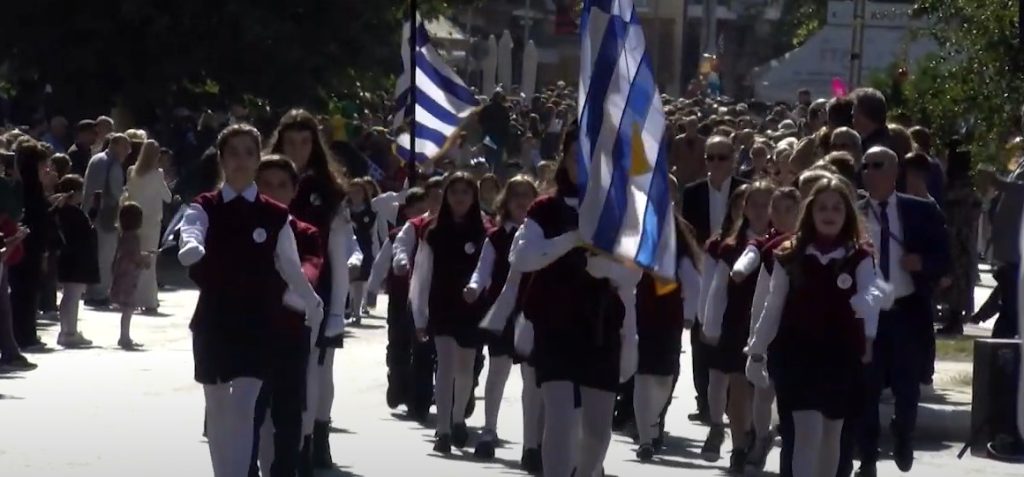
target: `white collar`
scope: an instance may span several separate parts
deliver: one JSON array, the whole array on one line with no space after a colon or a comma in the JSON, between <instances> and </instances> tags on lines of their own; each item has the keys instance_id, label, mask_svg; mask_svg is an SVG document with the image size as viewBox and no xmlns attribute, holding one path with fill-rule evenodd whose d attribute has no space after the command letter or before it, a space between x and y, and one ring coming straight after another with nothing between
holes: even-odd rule
<instances>
[{"instance_id":1,"label":"white collar","mask_svg":"<svg viewBox=\"0 0 1024 477\"><path fill-rule=\"evenodd\" d=\"M821 253L812 243L806 249L806 254L816 256L823 265L833 259L841 259L845 257L848 251L843 247L838 248L826 254Z\"/></svg>"},{"instance_id":2,"label":"white collar","mask_svg":"<svg viewBox=\"0 0 1024 477\"><path fill-rule=\"evenodd\" d=\"M221 191L222 196L225 203L229 202L240 195L250 203L255 201L258 193L258 190L255 182L251 182L240 194L234 190L226 183L222 186Z\"/></svg>"},{"instance_id":3,"label":"white collar","mask_svg":"<svg viewBox=\"0 0 1024 477\"><path fill-rule=\"evenodd\" d=\"M887 207L894 206L896 201L896 194L897 193L893 192L883 201L887 203ZM870 202L875 208L879 208L882 201L878 201L873 198L869 198Z\"/></svg>"},{"instance_id":4,"label":"white collar","mask_svg":"<svg viewBox=\"0 0 1024 477\"><path fill-rule=\"evenodd\" d=\"M509 232L519 228L520 224L516 223L512 221L504 221L503 224L503 229L507 232Z\"/></svg>"},{"instance_id":5,"label":"white collar","mask_svg":"<svg viewBox=\"0 0 1024 477\"><path fill-rule=\"evenodd\" d=\"M574 197L563 197L564 202L575 209L579 209L579 199Z\"/></svg>"},{"instance_id":6,"label":"white collar","mask_svg":"<svg viewBox=\"0 0 1024 477\"><path fill-rule=\"evenodd\" d=\"M723 181L720 189L715 189L709 176L708 181L709 189L712 193L716 193L720 194L724 193L729 194L731 187L732 176L730 175Z\"/></svg>"}]
</instances>

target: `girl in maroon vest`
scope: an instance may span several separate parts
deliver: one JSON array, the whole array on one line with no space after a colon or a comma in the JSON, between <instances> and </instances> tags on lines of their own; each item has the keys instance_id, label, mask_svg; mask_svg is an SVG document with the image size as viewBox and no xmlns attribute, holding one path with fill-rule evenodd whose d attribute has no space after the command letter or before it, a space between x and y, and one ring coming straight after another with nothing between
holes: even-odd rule
<instances>
[{"instance_id":1,"label":"girl in maroon vest","mask_svg":"<svg viewBox=\"0 0 1024 477\"><path fill-rule=\"evenodd\" d=\"M701 251L696 243L692 229L681 216L676 215L677 252L678 256L676 278L681 285L678 289L668 293L658 293L655 277L645 272L637 288L636 299L639 360L634 385L633 401L640 445L637 454L638 459L649 462L656 452L656 442L661 439L662 412L669 403L675 380L680 371L679 360L682 349L682 335L684 328L691 327L696 317L701 278L698 269Z\"/></svg>"},{"instance_id":2,"label":"girl in maroon vest","mask_svg":"<svg viewBox=\"0 0 1024 477\"><path fill-rule=\"evenodd\" d=\"M636 366L635 289L640 274L602 257L588 254L583 247L578 230L579 193L577 187L576 143L577 133L571 131L566 134L563 158L556 173L556 195L539 198L530 208L526 221L517 234L510 256L512 270L530 274L524 281L522 296L524 316L534 331L531 345L521 346L517 335L517 348L531 349L530 358L534 363L544 402L544 435L542 453L544 474L559 477L572 475L589 476L600 474L610 440L615 394L623 377L632 376Z\"/></svg>"},{"instance_id":3,"label":"girl in maroon vest","mask_svg":"<svg viewBox=\"0 0 1024 477\"><path fill-rule=\"evenodd\" d=\"M226 180L220 190L198 196L185 213L182 226L179 259L199 287L200 294L191 324L196 380L203 385L207 408L207 432L215 476L234 477L248 474L253 447L253 427L255 403L269 365L267 352L272 336L270 323L281 304L286 288L293 289L301 299L307 321L317 321L324 315L322 302L302 272L294 234L288 223L289 212L282 206L258 194L254 181L259 160L261 139L257 130L247 125L234 125L224 130L218 138L217 148Z\"/></svg>"},{"instance_id":4,"label":"girl in maroon vest","mask_svg":"<svg viewBox=\"0 0 1024 477\"><path fill-rule=\"evenodd\" d=\"M304 110L294 109L284 115L270 140L271 152L285 155L293 162L300 176L296 197L289 206L290 213L300 220L316 227L320 232L323 243L323 252L326 262L320 275L317 291L324 298L326 315L318 332L317 369L311 379L315 379L316 421L311 433L311 446L312 464L319 468L329 468L333 466L328 439L332 405L334 398L333 368L335 348L341 347L344 328L345 308L349 287L349 262L353 255L352 224L341 205L345 197L340 174L335 161L331 159L315 118Z\"/></svg>"},{"instance_id":5,"label":"girl in maroon vest","mask_svg":"<svg viewBox=\"0 0 1024 477\"><path fill-rule=\"evenodd\" d=\"M431 219L425 228L417 247L410 292L410 299L417 335L425 342L428 335L434 338L437 360L435 401L437 408L437 440L433 450L443 454L450 454L452 445L461 449L468 442L468 431L465 424L465 412L473 384L473 369L479 342L477 326L484 312L480 305L466 303L463 296L464 285L469 281L480 255L486 232L475 181L467 174L455 173L448 180L444 190L444 201L436 217Z\"/></svg>"},{"instance_id":6,"label":"girl in maroon vest","mask_svg":"<svg viewBox=\"0 0 1024 477\"><path fill-rule=\"evenodd\" d=\"M488 233L477 267L464 291L464 297L468 303L477 303L486 308L491 308L504 288L510 270L509 255L515 234L526 218L527 211L539 193L531 178L522 175L511 178L497 199L497 209L500 221L498 225ZM490 358L487 380L485 386L485 425L475 451L477 457L489 459L494 458L494 450L498 440L496 431L499 411L504 389L513 363L519 364L523 361L514 351L514 320L508 320L500 336L491 336L486 341ZM528 448L538 452L539 434L536 429L528 429L537 420L528 418L524 426L524 456ZM524 386L524 415L530 415L536 411L535 395L539 393L535 385ZM527 408L526 403L531 402L531 407ZM486 183L482 178L480 185Z\"/></svg>"},{"instance_id":7,"label":"girl in maroon vest","mask_svg":"<svg viewBox=\"0 0 1024 477\"><path fill-rule=\"evenodd\" d=\"M864 243L862 226L848 189L839 179L830 178L818 184L805 202L796 235L775 253L777 262L772 273L768 300L749 347L746 374L758 386L767 387L766 359L771 361L770 367L780 406L792 411L795 429L793 477L832 476L837 471L843 422L861 407L862 384L858 378L862 364L870 360L871 342L875 334L881 301L872 254Z\"/></svg>"},{"instance_id":8,"label":"girl in maroon vest","mask_svg":"<svg viewBox=\"0 0 1024 477\"><path fill-rule=\"evenodd\" d=\"M757 280L751 310L751 319L750 334L752 339L754 330L762 315L763 308L768 295L771 274L774 268L774 250L790 239L795 231L799 213L800 195L796 188L784 187L773 192L771 204L771 230L766 236L751 243L731 271L731 275L734 280L741 280L757 270ZM762 472L773 443L773 437L771 432L772 414L772 405L775 399L774 388L770 386L765 388L754 388L752 413L756 439L747 460L747 468L755 472ZM784 410L780 409L780 419L783 429L790 425ZM784 431L784 440L792 436Z\"/></svg>"},{"instance_id":9,"label":"girl in maroon vest","mask_svg":"<svg viewBox=\"0 0 1024 477\"><path fill-rule=\"evenodd\" d=\"M707 248L712 261L704 266L711 266L711 282L708 292L702 330L705 340L709 345L709 402L711 427L701 452L705 461L714 462L721 458L721 446L725 437L723 418L728 403L733 446L729 469L734 472L743 472L746 463L747 435L750 425L751 391L743 373L745 358L743 351L749 336L751 307L757 277L748 275L739 281L730 279L730 272L750 242L759 239L769 232L770 220L769 208L773 190L771 185L762 182L751 185L743 200L742 217L727 237L717 237L709 241Z\"/></svg>"}]
</instances>

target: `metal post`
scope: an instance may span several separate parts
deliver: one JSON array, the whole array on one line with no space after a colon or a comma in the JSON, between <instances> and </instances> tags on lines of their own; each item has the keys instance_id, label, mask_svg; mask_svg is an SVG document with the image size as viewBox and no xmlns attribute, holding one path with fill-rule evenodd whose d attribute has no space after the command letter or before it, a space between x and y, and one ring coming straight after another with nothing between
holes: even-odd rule
<instances>
[{"instance_id":1,"label":"metal post","mask_svg":"<svg viewBox=\"0 0 1024 477\"><path fill-rule=\"evenodd\" d=\"M531 0L525 0L524 11L524 31L523 44L524 46L529 43L530 37L530 29L533 22L531 12Z\"/></svg>"},{"instance_id":2,"label":"metal post","mask_svg":"<svg viewBox=\"0 0 1024 477\"><path fill-rule=\"evenodd\" d=\"M704 52L713 55L717 55L717 12L718 0L704 0L705 39Z\"/></svg>"},{"instance_id":3,"label":"metal post","mask_svg":"<svg viewBox=\"0 0 1024 477\"><path fill-rule=\"evenodd\" d=\"M854 5L851 46L849 84L851 90L860 86L862 70L862 53L863 49L866 8L866 0L855 0Z\"/></svg>"}]
</instances>

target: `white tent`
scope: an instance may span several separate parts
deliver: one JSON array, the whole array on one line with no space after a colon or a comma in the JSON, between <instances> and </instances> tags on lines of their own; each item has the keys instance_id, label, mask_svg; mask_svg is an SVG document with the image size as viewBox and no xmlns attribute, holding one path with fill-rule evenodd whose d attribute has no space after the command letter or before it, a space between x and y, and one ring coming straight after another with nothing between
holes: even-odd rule
<instances>
[{"instance_id":1,"label":"white tent","mask_svg":"<svg viewBox=\"0 0 1024 477\"><path fill-rule=\"evenodd\" d=\"M850 2L832 2L829 6L828 23L801 46L774 60L753 70L751 75L756 98L766 101L794 101L799 88L808 88L816 98L832 97L832 79L837 76L845 82L849 78L852 31L852 6ZM937 50L935 42L920 30L920 25L909 17L910 4L876 4L869 1L866 16L862 61L862 82L866 84L876 72L884 71L895 62L906 60L909 67L922 57ZM858 85L849 85L851 89Z\"/></svg>"}]
</instances>

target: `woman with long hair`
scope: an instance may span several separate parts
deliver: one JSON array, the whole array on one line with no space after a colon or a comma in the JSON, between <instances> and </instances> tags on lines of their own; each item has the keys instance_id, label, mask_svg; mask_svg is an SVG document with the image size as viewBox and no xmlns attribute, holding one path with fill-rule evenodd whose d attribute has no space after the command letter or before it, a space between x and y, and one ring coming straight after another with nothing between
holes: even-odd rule
<instances>
[{"instance_id":1,"label":"woman with long hair","mask_svg":"<svg viewBox=\"0 0 1024 477\"><path fill-rule=\"evenodd\" d=\"M126 189L128 200L137 204L143 209L143 223L138 232L141 244L142 251L154 253L160 248L161 228L164 204L172 201L171 193L166 183L163 170L158 167L160 156L160 146L156 141L148 140L143 145L135 165L129 168ZM146 312L156 312L158 305L158 288L155 264L142 270L136 293L135 304Z\"/></svg>"},{"instance_id":2,"label":"woman with long hair","mask_svg":"<svg viewBox=\"0 0 1024 477\"><path fill-rule=\"evenodd\" d=\"M862 407L863 384L860 379L862 363L870 361L872 341L877 329L880 302L875 283L877 279L872 253L865 243L861 221L847 187L841 180L833 178L818 183L804 202L796 234L775 253L776 261L762 318L757 325L747 351L746 376L760 388L774 383L779 404L793 414L794 430L792 476L797 477L835 476L839 464L840 442L844 420L854 417Z\"/></svg>"},{"instance_id":3,"label":"woman with long hair","mask_svg":"<svg viewBox=\"0 0 1024 477\"><path fill-rule=\"evenodd\" d=\"M300 176L296 196L289 207L290 214L318 229L323 240L324 254L328 263L322 268L317 289L324 302L325 316L318 334L318 348L310 352L314 368L310 373L310 388L307 412L316 415L311 428L304 423L304 447L301 466L313 465L318 468L329 468L333 466L329 443L329 424L334 397L333 368L335 348L340 347L344 324L346 302L349 291L348 261L355 249L353 226L347 214L341 206L345 197L342 175L337 164L331 157L315 117L305 110L293 109L282 117L269 142L272 153L282 154L293 162Z\"/></svg>"},{"instance_id":4,"label":"woman with long hair","mask_svg":"<svg viewBox=\"0 0 1024 477\"><path fill-rule=\"evenodd\" d=\"M480 338L477 326L485 310L479 303L467 303L463 295L465 285L469 282L481 253L487 235L480 207L479 194L475 181L466 173L455 173L448 180L444 190L444 201L437 215L424 228L418 244L410 287L410 299L417 335L424 343L430 335L434 340L437 359L436 383L437 435L434 451L449 455L452 446L462 448L468 443L468 431L465 424L466 407L472 391L474 366Z\"/></svg>"}]
</instances>

